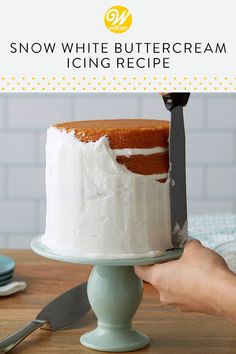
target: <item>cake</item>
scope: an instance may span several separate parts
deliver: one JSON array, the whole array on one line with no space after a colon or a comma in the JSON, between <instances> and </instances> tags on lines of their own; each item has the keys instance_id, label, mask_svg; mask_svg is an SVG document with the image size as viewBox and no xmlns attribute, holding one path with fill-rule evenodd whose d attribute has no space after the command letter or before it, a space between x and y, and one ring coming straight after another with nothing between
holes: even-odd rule
<instances>
[{"instance_id":1,"label":"cake","mask_svg":"<svg viewBox=\"0 0 236 354\"><path fill-rule=\"evenodd\" d=\"M169 167L168 152L169 121L141 119L118 119L116 120L104 120L69 122L57 124L49 128L47 134L46 157L46 186L47 204L46 227L45 233L42 237L42 243L55 252L81 257L101 259L119 259L149 257L159 256L169 249L173 248L171 236L170 203L168 171Z\"/></svg>"},{"instance_id":2,"label":"cake","mask_svg":"<svg viewBox=\"0 0 236 354\"><path fill-rule=\"evenodd\" d=\"M99 120L72 122L57 124L54 126L61 130L65 130L67 133L73 131L76 138L83 142L95 142L104 136L108 137L110 147L113 151L115 153L117 162L124 165L133 172L145 175L160 174L167 176L169 167L168 154L169 121L135 119L121 120Z\"/></svg>"}]
</instances>

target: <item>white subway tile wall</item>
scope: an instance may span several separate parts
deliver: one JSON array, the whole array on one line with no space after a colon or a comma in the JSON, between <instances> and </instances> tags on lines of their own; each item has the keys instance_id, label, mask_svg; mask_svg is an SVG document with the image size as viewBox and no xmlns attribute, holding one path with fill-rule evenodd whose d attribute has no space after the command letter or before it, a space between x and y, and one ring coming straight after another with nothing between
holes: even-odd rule
<instances>
[{"instance_id":1,"label":"white subway tile wall","mask_svg":"<svg viewBox=\"0 0 236 354\"><path fill-rule=\"evenodd\" d=\"M4 177L5 172L3 167L0 167L0 198L4 198L4 191L5 185L4 186L5 175Z\"/></svg>"},{"instance_id":2,"label":"white subway tile wall","mask_svg":"<svg viewBox=\"0 0 236 354\"><path fill-rule=\"evenodd\" d=\"M208 116L209 118L207 122L207 127L210 129L215 130L217 129L229 131L230 129L235 130L236 128L236 121L235 117L236 107L236 99L232 99L232 95L221 95L221 97L214 95L214 97L209 101L208 108Z\"/></svg>"},{"instance_id":3,"label":"white subway tile wall","mask_svg":"<svg viewBox=\"0 0 236 354\"><path fill-rule=\"evenodd\" d=\"M1 96L0 99L0 129L4 129L5 127L6 118L5 115L6 99L5 100L3 96L3 99Z\"/></svg>"},{"instance_id":4,"label":"white subway tile wall","mask_svg":"<svg viewBox=\"0 0 236 354\"><path fill-rule=\"evenodd\" d=\"M22 233L22 234L30 232L35 232L36 220L36 204L34 200L30 201L23 201L17 200L13 201L9 200L4 200L0 202L0 211L1 219L0 228L0 232L9 235L12 233Z\"/></svg>"},{"instance_id":5,"label":"white subway tile wall","mask_svg":"<svg viewBox=\"0 0 236 354\"><path fill-rule=\"evenodd\" d=\"M220 198L236 198L236 183L235 185L236 177L236 166L224 166L222 169L222 166L213 166L207 168L207 176L206 174L207 182L207 195L211 198L217 197Z\"/></svg>"},{"instance_id":6,"label":"white subway tile wall","mask_svg":"<svg viewBox=\"0 0 236 354\"><path fill-rule=\"evenodd\" d=\"M138 106L137 102L138 98L136 95L132 95L122 94L119 98L114 95L107 96L107 102L106 99L102 99L101 95L87 94L86 96L82 95L75 100L74 110L75 116L82 120L99 119L110 119L111 117L119 119L123 117L132 118L137 117L139 114Z\"/></svg>"},{"instance_id":7,"label":"white subway tile wall","mask_svg":"<svg viewBox=\"0 0 236 354\"><path fill-rule=\"evenodd\" d=\"M201 167L191 166L192 165L188 166L186 176L188 183L188 197L191 198L203 198L204 196L204 168L200 166Z\"/></svg>"},{"instance_id":8,"label":"white subway tile wall","mask_svg":"<svg viewBox=\"0 0 236 354\"><path fill-rule=\"evenodd\" d=\"M48 95L42 96L25 96L19 95L17 96L12 96L9 100L7 110L8 111L7 124L9 130L30 131L36 131L43 130L50 124L55 123L59 121L65 121L71 118L72 111L72 106L71 101L73 100L69 97L59 96L52 96Z\"/></svg>"},{"instance_id":9,"label":"white subway tile wall","mask_svg":"<svg viewBox=\"0 0 236 354\"><path fill-rule=\"evenodd\" d=\"M3 130L0 134L0 164L7 166L11 164L15 165L28 164L33 164L35 161L36 150L35 141L35 135L31 133L13 132L15 133L9 132L5 132ZM17 147L18 148L14 148L14 146Z\"/></svg>"},{"instance_id":10,"label":"white subway tile wall","mask_svg":"<svg viewBox=\"0 0 236 354\"><path fill-rule=\"evenodd\" d=\"M38 162L43 165L45 162L45 158L46 158L45 154L46 142L46 132L41 132L43 133L39 133L37 139L38 137Z\"/></svg>"},{"instance_id":11,"label":"white subway tile wall","mask_svg":"<svg viewBox=\"0 0 236 354\"><path fill-rule=\"evenodd\" d=\"M17 94L9 95L1 94L0 99L0 247L21 248L29 248L31 239L37 235L43 233L45 226L45 176L44 178L46 130L52 123L72 120L91 119L124 118L169 118L169 114L165 108L161 97L156 94L86 94L76 95L42 94L38 95L26 94ZM190 101L185 111L187 147L187 172L188 206L189 213L232 212L236 211L236 189L235 185L236 173L236 94L192 94Z\"/></svg>"},{"instance_id":12,"label":"white subway tile wall","mask_svg":"<svg viewBox=\"0 0 236 354\"><path fill-rule=\"evenodd\" d=\"M235 153L234 148L234 133L222 131L223 132L208 132L202 131L200 132L189 132L187 136L187 161L192 164L214 164L212 163L221 164L234 164L234 157Z\"/></svg>"},{"instance_id":13,"label":"white subway tile wall","mask_svg":"<svg viewBox=\"0 0 236 354\"><path fill-rule=\"evenodd\" d=\"M46 211L46 202L47 201L43 200L39 202L38 207L37 216L38 214L38 230L41 232L39 233L43 233L45 228Z\"/></svg>"},{"instance_id":14,"label":"white subway tile wall","mask_svg":"<svg viewBox=\"0 0 236 354\"><path fill-rule=\"evenodd\" d=\"M45 198L45 171L44 167L33 167L26 166L22 167L10 167L9 166L7 176L8 185L7 194L10 200L17 198L18 199L28 199Z\"/></svg>"}]
</instances>

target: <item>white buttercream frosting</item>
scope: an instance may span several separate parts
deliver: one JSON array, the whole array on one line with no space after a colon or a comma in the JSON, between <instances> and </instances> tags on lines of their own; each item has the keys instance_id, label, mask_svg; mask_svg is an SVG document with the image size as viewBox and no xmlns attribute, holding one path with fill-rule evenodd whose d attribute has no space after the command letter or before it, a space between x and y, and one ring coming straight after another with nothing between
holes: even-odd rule
<instances>
[{"instance_id":1,"label":"white buttercream frosting","mask_svg":"<svg viewBox=\"0 0 236 354\"><path fill-rule=\"evenodd\" d=\"M46 229L41 241L50 248L61 253L85 257L120 259L128 258L151 257L160 255L168 249L172 248L170 218L169 179L164 183L157 182L157 178L164 178L159 175L146 176L133 173L117 162L115 153L109 146L108 138L103 137L96 142L83 143L75 137L73 131L69 132L52 127L48 129L46 151L46 182L47 204Z\"/></svg>"},{"instance_id":2,"label":"white buttercream frosting","mask_svg":"<svg viewBox=\"0 0 236 354\"><path fill-rule=\"evenodd\" d=\"M162 147L156 146L158 147L150 148L129 148L117 149L113 149L113 153L114 152L116 156L125 156L142 155L146 155L144 156L160 153L167 152L168 150L168 148Z\"/></svg>"}]
</instances>

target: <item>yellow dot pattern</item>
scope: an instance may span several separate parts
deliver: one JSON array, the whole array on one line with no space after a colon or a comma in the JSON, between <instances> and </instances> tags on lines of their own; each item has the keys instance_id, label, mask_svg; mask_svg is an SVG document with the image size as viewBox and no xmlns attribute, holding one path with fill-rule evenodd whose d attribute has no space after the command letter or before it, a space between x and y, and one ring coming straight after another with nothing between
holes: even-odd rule
<instances>
[{"instance_id":1,"label":"yellow dot pattern","mask_svg":"<svg viewBox=\"0 0 236 354\"><path fill-rule=\"evenodd\" d=\"M10 92L69 92L123 92L167 92L171 91L182 92L236 92L236 77L224 76L192 76L192 77L185 75L181 77L175 76L151 76L146 75L127 76L119 75L111 77L107 76L64 76L60 77L56 76L40 76L35 75L31 77L23 76L19 77L15 76L0 75L0 91L5 93Z\"/></svg>"}]
</instances>

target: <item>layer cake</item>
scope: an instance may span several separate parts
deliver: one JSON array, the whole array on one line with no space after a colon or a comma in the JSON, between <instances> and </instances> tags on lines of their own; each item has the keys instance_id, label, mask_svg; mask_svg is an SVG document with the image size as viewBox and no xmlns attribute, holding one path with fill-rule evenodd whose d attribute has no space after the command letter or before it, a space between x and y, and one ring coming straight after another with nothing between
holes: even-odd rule
<instances>
[{"instance_id":1,"label":"layer cake","mask_svg":"<svg viewBox=\"0 0 236 354\"><path fill-rule=\"evenodd\" d=\"M167 174L169 166L168 155L169 122L161 120L127 119L115 119L113 120L96 120L62 123L54 125L56 128L69 132L73 131L76 138L83 142L95 142L105 136L108 138L110 147L117 157L116 161L124 165L131 171L136 173L145 175L160 174Z\"/></svg>"},{"instance_id":2,"label":"layer cake","mask_svg":"<svg viewBox=\"0 0 236 354\"><path fill-rule=\"evenodd\" d=\"M46 229L41 241L47 246L60 253L84 257L108 259L151 257L163 254L168 249L172 248L170 224L170 204L168 170L169 166L168 151L169 121L132 119L105 120L70 122L57 124L48 129L46 152L46 181L47 203Z\"/></svg>"}]
</instances>

